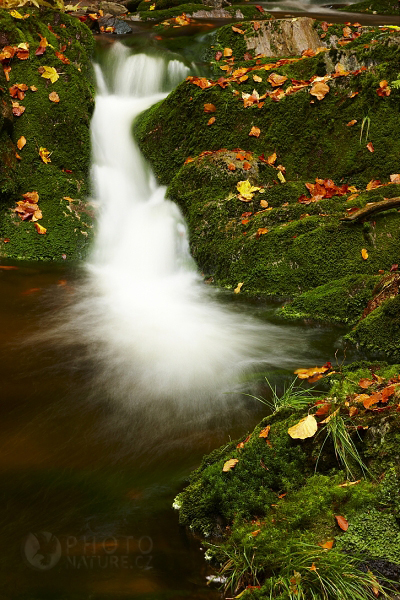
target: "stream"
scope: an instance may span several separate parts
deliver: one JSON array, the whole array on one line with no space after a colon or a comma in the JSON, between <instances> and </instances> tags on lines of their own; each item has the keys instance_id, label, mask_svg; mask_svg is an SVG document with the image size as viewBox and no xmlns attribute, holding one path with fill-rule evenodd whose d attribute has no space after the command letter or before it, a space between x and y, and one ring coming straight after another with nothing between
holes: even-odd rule
<instances>
[{"instance_id":1,"label":"stream","mask_svg":"<svg viewBox=\"0 0 400 600\"><path fill-rule=\"evenodd\" d=\"M270 392L265 379L281 393L296 369L335 360L343 329L281 323L275 314L276 304L247 299L205 286L190 256L186 224L177 206L165 199L165 189L159 186L132 139L131 124L136 115L158 101L189 74L189 66L168 50L163 54L128 49L132 38L124 45L118 42L103 50L96 71L98 89L92 127L93 157L93 200L98 212L96 242L84 267L20 263L0 271L2 415L0 421L0 469L2 504L0 528L2 542L0 599L53 600L125 599L162 600L221 598L217 588L208 585L209 570L200 541L179 525L172 501L204 454L230 440L245 436L267 412L267 407L248 395L267 397Z\"/></svg>"}]
</instances>

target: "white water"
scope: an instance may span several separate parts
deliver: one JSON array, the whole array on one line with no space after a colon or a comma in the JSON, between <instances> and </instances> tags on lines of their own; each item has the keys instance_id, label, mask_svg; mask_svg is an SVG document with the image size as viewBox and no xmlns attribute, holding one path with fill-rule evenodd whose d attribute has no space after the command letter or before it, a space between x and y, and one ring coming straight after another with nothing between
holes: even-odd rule
<instances>
[{"instance_id":1,"label":"white water","mask_svg":"<svg viewBox=\"0 0 400 600\"><path fill-rule=\"evenodd\" d=\"M93 162L92 173L95 200L98 207L97 237L87 268L87 278L77 291L68 309L56 315L56 325L45 338L73 348L75 361L89 359L93 376L91 396L104 396L133 411L146 404L146 413L141 412L141 419L160 411L165 415L168 411L166 404L149 400L174 400L173 410L205 412L205 401L219 399L219 407L230 397L220 393L233 390L242 373L257 362L282 367L298 363L308 350L308 342L295 331L250 319L240 312L221 305L213 290L204 285L189 254L186 226L178 207L165 198L165 188L159 187L132 139L131 128L134 117L165 96L165 89L171 88L187 75L187 68L177 61L169 62L142 54L131 56L126 48L117 42L110 51L104 71L97 67L98 91L92 125Z\"/></svg>"}]
</instances>

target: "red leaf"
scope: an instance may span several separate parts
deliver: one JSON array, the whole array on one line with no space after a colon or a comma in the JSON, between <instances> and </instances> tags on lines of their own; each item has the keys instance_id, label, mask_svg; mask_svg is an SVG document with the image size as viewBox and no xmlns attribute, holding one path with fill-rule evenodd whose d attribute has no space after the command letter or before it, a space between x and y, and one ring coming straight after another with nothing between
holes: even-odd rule
<instances>
[{"instance_id":1,"label":"red leaf","mask_svg":"<svg viewBox=\"0 0 400 600\"><path fill-rule=\"evenodd\" d=\"M339 527L344 531L347 531L349 525L347 520L342 516L338 515L335 515L335 518Z\"/></svg>"}]
</instances>

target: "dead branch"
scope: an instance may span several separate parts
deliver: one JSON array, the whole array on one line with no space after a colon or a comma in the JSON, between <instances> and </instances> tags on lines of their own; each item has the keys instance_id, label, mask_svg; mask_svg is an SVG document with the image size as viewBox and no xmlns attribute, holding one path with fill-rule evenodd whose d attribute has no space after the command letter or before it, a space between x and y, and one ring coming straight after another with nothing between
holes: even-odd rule
<instances>
[{"instance_id":1,"label":"dead branch","mask_svg":"<svg viewBox=\"0 0 400 600\"><path fill-rule=\"evenodd\" d=\"M373 214L391 209L396 207L400 207L400 197L385 199L379 202L369 203L364 207L356 212L348 216L341 218L340 221L353 222L357 222Z\"/></svg>"}]
</instances>

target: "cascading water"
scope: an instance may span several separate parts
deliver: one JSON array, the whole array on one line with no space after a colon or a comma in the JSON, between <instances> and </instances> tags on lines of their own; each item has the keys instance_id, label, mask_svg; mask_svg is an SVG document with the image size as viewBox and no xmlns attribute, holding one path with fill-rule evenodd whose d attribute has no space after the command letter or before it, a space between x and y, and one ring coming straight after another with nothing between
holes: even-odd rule
<instances>
[{"instance_id":1,"label":"cascading water","mask_svg":"<svg viewBox=\"0 0 400 600\"><path fill-rule=\"evenodd\" d=\"M92 125L93 163L92 172L95 201L98 206L97 238L87 266L87 278L77 291L72 305L57 320L50 336L55 342L73 346L81 345L95 370L95 388L113 400L117 399L133 411L146 403L146 416L168 408L165 402L149 403L149 399L173 400L173 410L204 412L206 399L214 399L224 391L232 391L239 375L251 364L262 361L282 367L303 349L297 333L251 319L221 304L213 291L204 285L190 256L185 223L177 205L165 199L165 188L159 187L131 137L131 127L135 116L165 96L165 89L170 89L187 75L188 69L181 63L143 54L131 55L128 49L117 42L110 51L103 72L97 65L98 91Z\"/></svg>"}]
</instances>

